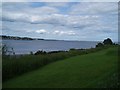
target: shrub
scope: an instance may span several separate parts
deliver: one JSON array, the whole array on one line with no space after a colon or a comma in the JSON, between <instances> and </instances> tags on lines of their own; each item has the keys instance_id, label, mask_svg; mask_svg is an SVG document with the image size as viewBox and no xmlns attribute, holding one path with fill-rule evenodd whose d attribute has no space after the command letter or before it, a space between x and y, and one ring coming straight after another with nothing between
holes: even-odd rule
<instances>
[{"instance_id":1,"label":"shrub","mask_svg":"<svg viewBox=\"0 0 120 90\"><path fill-rule=\"evenodd\" d=\"M103 43L99 43L95 46L98 47L103 47L105 45Z\"/></svg>"},{"instance_id":2,"label":"shrub","mask_svg":"<svg viewBox=\"0 0 120 90\"><path fill-rule=\"evenodd\" d=\"M11 48L4 44L3 46L2 44L2 53L3 57L5 55L15 55L15 53L13 49L14 48Z\"/></svg>"},{"instance_id":3,"label":"shrub","mask_svg":"<svg viewBox=\"0 0 120 90\"><path fill-rule=\"evenodd\" d=\"M33 53L34 52L30 51L30 55L33 55Z\"/></svg>"},{"instance_id":4,"label":"shrub","mask_svg":"<svg viewBox=\"0 0 120 90\"><path fill-rule=\"evenodd\" d=\"M47 53L44 51L40 51L40 50L36 52L35 55L37 55L42 54L42 55Z\"/></svg>"},{"instance_id":5,"label":"shrub","mask_svg":"<svg viewBox=\"0 0 120 90\"><path fill-rule=\"evenodd\" d=\"M113 43L111 39L109 38L108 38L103 41L104 45L112 45Z\"/></svg>"}]
</instances>

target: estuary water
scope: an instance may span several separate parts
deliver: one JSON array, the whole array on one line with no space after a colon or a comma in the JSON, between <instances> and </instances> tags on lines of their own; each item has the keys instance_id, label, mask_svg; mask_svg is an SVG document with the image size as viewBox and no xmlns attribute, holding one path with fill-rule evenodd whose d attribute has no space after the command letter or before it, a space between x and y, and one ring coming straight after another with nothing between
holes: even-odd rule
<instances>
[{"instance_id":1,"label":"estuary water","mask_svg":"<svg viewBox=\"0 0 120 90\"><path fill-rule=\"evenodd\" d=\"M66 49L66 51L72 48L79 49L83 48L84 49L93 47L93 49L98 42L88 41L70 41L54 40L2 40L2 43L7 45L9 48L13 48L16 55L17 54L30 54L31 51L34 53L39 50L42 50L47 52L52 51L56 51L63 50L65 51Z\"/></svg>"}]
</instances>

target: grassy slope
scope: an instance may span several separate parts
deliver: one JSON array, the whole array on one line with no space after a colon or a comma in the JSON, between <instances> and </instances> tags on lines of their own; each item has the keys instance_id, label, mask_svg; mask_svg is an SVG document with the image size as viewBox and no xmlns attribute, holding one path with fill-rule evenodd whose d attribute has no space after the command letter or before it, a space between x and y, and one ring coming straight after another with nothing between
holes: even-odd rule
<instances>
[{"instance_id":1,"label":"grassy slope","mask_svg":"<svg viewBox=\"0 0 120 90\"><path fill-rule=\"evenodd\" d=\"M3 88L11 87L12 88L47 88L45 87L52 88L59 88L59 87L63 88L67 88L92 87L96 87L99 83L104 82L106 78L108 78L116 71L117 67L117 57L116 52L117 48L108 48L110 49L100 51L95 53L88 54L80 56L76 56L65 60L52 63L42 68L25 74L7 81L3 83Z\"/></svg>"}]
</instances>

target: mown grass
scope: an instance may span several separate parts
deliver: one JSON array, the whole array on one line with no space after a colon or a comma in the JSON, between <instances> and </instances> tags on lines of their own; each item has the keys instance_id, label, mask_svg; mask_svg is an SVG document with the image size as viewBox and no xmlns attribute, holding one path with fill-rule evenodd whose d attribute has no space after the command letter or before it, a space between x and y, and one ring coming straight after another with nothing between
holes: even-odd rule
<instances>
[{"instance_id":1,"label":"mown grass","mask_svg":"<svg viewBox=\"0 0 120 90\"><path fill-rule=\"evenodd\" d=\"M26 73L18 77L11 79L7 81L3 82L3 88L94 88L101 87L99 88L110 87L117 87L118 82L117 81L118 59L118 48L116 47L110 47L110 48L93 53L82 55L75 56L64 60L55 62L45 66L45 67L42 68L28 73Z\"/></svg>"},{"instance_id":2,"label":"mown grass","mask_svg":"<svg viewBox=\"0 0 120 90\"><path fill-rule=\"evenodd\" d=\"M32 55L16 56L3 56L2 65L2 76L3 76L2 78L3 82L9 79L23 74L30 71L35 70L48 64L52 62L59 61L57 60L62 60L66 58L72 57L73 56L86 54L98 51L109 47L103 47L105 48L101 47L103 48L99 48L83 49L77 49L79 50L72 49L68 51L70 52L63 52L53 53L41 55L42 54L38 55Z\"/></svg>"}]
</instances>

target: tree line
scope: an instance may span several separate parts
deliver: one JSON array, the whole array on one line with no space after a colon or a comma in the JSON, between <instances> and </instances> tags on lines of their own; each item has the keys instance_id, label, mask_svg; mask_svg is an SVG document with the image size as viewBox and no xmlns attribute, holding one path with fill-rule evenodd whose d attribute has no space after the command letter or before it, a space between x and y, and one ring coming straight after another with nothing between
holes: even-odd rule
<instances>
[{"instance_id":1,"label":"tree line","mask_svg":"<svg viewBox=\"0 0 120 90\"><path fill-rule=\"evenodd\" d=\"M96 45L96 47L103 47L107 45L118 45L114 43L113 42L110 38L108 38L106 39L101 43L101 42Z\"/></svg>"}]
</instances>

